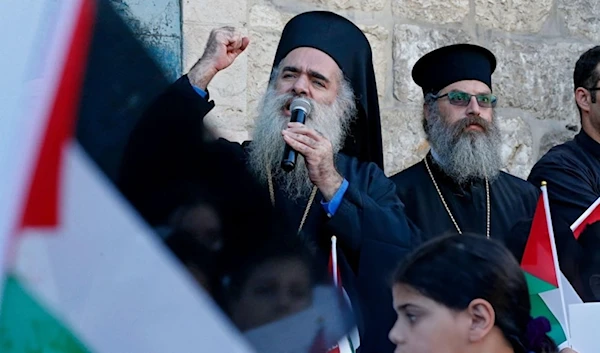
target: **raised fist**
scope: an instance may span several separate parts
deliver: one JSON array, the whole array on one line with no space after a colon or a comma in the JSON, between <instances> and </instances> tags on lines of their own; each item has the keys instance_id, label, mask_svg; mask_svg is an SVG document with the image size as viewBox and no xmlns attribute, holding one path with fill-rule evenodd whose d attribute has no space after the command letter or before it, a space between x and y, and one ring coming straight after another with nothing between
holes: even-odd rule
<instances>
[{"instance_id":1,"label":"raised fist","mask_svg":"<svg viewBox=\"0 0 600 353\"><path fill-rule=\"evenodd\" d=\"M214 29L210 33L205 50L202 56L192 69L189 75L193 83L204 90L216 73L230 66L239 55L245 50L249 43L249 39L240 35L242 34L233 27L228 26Z\"/></svg>"}]
</instances>

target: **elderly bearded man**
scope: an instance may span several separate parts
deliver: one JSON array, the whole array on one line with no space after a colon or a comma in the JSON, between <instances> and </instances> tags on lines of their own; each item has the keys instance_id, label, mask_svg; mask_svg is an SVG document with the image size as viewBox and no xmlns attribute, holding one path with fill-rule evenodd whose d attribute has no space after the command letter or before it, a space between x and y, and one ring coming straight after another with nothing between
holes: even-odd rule
<instances>
[{"instance_id":1,"label":"elderly bearded man","mask_svg":"<svg viewBox=\"0 0 600 353\"><path fill-rule=\"evenodd\" d=\"M229 172L219 174L230 185L236 185L238 173L249 171L258 181L261 195L268 195L277 213L295 229L301 228L300 236L315 247L318 257L326 261L329 255L332 235L340 239L338 261L343 283L358 318L362 352L381 352L379 344L387 345L387 327L380 327L380 315L394 316L386 277L403 255L412 248L413 237L393 183L384 174L379 108L370 46L364 34L350 21L333 13L318 11L297 15L286 24L276 53L270 82L262 101L252 140L241 145L220 139L212 147L211 152L221 157L212 159L213 165L204 165L195 150L195 146L202 138L197 132L203 118L215 105L209 99L208 86L215 74L231 65L236 58L249 44L249 39L228 27L213 30L203 55L189 73L178 80L155 102L134 133L125 157L121 188L130 200L151 223L161 224L173 209L165 206L160 199L171 190L180 190L180 184L193 185L195 177L217 172L224 164ZM304 97L312 103L312 111L304 124L290 122L290 102L296 97ZM280 166L286 143L300 153L296 167L290 172L283 171ZM236 202L233 194L228 203Z\"/></svg>"},{"instance_id":2,"label":"elderly bearded man","mask_svg":"<svg viewBox=\"0 0 600 353\"><path fill-rule=\"evenodd\" d=\"M464 233L477 233L505 243L513 250L524 246L529 231L520 226L521 232L510 232L520 221L532 220L539 193L537 188L523 180L501 171L502 163L500 155L501 138L494 110L497 98L492 93L491 76L496 66L496 60L493 54L483 47L466 44L458 44L440 48L425 55L415 65L412 72L413 80L422 88L424 96L423 126L431 149L423 161L391 177L396 184L400 199L405 204L407 215L421 231L424 239L430 238L453 232Z\"/></svg>"}]
</instances>

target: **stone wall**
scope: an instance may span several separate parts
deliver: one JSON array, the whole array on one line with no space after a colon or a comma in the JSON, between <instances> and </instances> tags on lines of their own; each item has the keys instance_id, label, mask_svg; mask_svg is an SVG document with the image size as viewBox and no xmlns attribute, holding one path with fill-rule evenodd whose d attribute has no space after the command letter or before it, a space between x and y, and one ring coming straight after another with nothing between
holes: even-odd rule
<instances>
[{"instance_id":1,"label":"stone wall","mask_svg":"<svg viewBox=\"0 0 600 353\"><path fill-rule=\"evenodd\" d=\"M219 74L209 87L217 106L206 121L222 136L237 141L248 140L259 100L265 89L279 36L286 21L298 13L316 9L328 9L350 18L365 32L372 46L383 121L386 173L390 175L413 164L422 158L428 149L421 126L422 95L418 86L413 83L410 74L413 65L420 56L439 46L460 42L476 43L492 50L498 58L498 67L493 76L494 91L500 96L497 112L499 123L504 135L502 154L506 162L506 170L520 177L526 177L535 161L552 146L571 138L579 129L579 119L573 98L572 75L574 64L580 54L600 41L600 1L595 0L252 0L182 0L183 34L183 68L186 73L202 53L211 28L227 25L238 27L251 38L250 46L229 69Z\"/></svg>"}]
</instances>

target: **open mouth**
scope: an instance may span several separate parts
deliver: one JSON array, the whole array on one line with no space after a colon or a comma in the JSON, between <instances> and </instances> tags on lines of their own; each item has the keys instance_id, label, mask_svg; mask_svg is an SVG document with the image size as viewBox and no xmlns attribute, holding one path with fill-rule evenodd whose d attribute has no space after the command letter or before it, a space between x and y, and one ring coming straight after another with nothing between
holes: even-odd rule
<instances>
[{"instance_id":1,"label":"open mouth","mask_svg":"<svg viewBox=\"0 0 600 353\"><path fill-rule=\"evenodd\" d=\"M287 101L289 102L286 102L282 109L285 116L291 116L290 105L291 107L291 100Z\"/></svg>"},{"instance_id":2,"label":"open mouth","mask_svg":"<svg viewBox=\"0 0 600 353\"><path fill-rule=\"evenodd\" d=\"M484 130L484 129L481 125L477 124L473 123L475 124L469 124L465 129L465 130L470 131L479 131L483 132Z\"/></svg>"}]
</instances>

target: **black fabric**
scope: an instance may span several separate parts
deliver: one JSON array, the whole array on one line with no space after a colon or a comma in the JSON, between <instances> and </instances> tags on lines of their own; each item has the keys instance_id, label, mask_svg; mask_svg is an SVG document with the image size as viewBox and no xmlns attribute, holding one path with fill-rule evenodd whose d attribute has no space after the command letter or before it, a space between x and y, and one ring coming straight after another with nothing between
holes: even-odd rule
<instances>
[{"instance_id":1,"label":"black fabric","mask_svg":"<svg viewBox=\"0 0 600 353\"><path fill-rule=\"evenodd\" d=\"M586 211L600 195L600 145L582 130L572 140L552 148L534 165L527 180L537 186L541 185L541 181L546 181L553 222L560 221L570 225Z\"/></svg>"},{"instance_id":2,"label":"black fabric","mask_svg":"<svg viewBox=\"0 0 600 353\"><path fill-rule=\"evenodd\" d=\"M494 55L488 50L479 46L468 44L456 44L437 49L425 55L417 61L412 70L412 75L414 82L422 88L424 94L431 93L437 93L443 88L455 82L463 80L477 80L482 82L492 89L491 76L496 67L496 60Z\"/></svg>"},{"instance_id":3,"label":"black fabric","mask_svg":"<svg viewBox=\"0 0 600 353\"><path fill-rule=\"evenodd\" d=\"M491 205L490 218L490 238L501 242L510 249L517 259L521 258L529 231L530 225L518 226L523 222L530 222L533 217L540 191L526 181L503 172L490 184L490 201ZM397 188L398 195L405 206L407 216L420 230L423 241L439 236L457 232L435 188L423 160L409 168L391 177ZM440 169L429 153L427 158L435 179L447 204L463 233L471 233L486 236L486 196L485 181L480 180L461 186L456 183Z\"/></svg>"},{"instance_id":4,"label":"black fabric","mask_svg":"<svg viewBox=\"0 0 600 353\"><path fill-rule=\"evenodd\" d=\"M260 237L253 222L285 220L286 230L295 232L300 223L307 200L290 201L275 187L275 207L273 219L262 213L269 194L266 186L258 185L248 177L246 148L251 142L242 145L221 139L209 144L201 143L203 138L202 119L215 105L195 93L186 76L183 76L153 103L133 133L125 155L120 181L121 190L150 224L161 224L178 205L187 201L196 190L209 184L210 190L221 197L222 208L231 212L227 222L238 236L228 242L246 253L255 250ZM333 234L338 237L338 260L343 283L357 316L361 338L361 353L393 352L387 337L394 316L388 279L397 263L415 246L415 239L404 215L404 207L396 195L395 186L373 162L366 163L340 153L336 158L336 169L350 184L335 215L329 219L320 203L324 197L318 192L302 232L303 238L322 264L327 264Z\"/></svg>"},{"instance_id":5,"label":"black fabric","mask_svg":"<svg viewBox=\"0 0 600 353\"><path fill-rule=\"evenodd\" d=\"M315 11L301 14L291 19L284 28L276 53L273 67L275 67L293 50L300 47L309 47L317 49L329 55L338 65L351 85L357 100L358 118L351 127L351 132L345 142L342 152L348 155L356 157L362 161L375 162L383 171L384 167L380 115L377 90L372 60L372 52L369 42L361 30L349 20L334 13L323 11Z\"/></svg>"}]
</instances>

